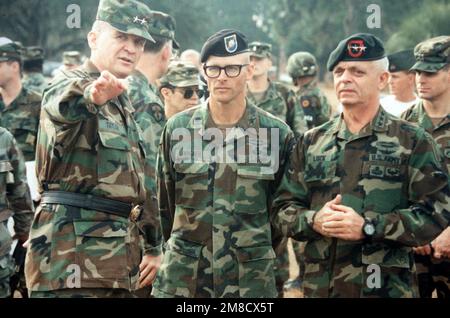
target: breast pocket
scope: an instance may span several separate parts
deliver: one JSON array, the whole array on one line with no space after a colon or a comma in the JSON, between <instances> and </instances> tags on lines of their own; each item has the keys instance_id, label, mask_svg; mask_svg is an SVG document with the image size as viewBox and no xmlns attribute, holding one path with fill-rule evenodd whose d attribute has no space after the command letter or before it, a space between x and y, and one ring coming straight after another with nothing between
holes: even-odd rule
<instances>
[{"instance_id":1,"label":"breast pocket","mask_svg":"<svg viewBox=\"0 0 450 318\"><path fill-rule=\"evenodd\" d=\"M406 166L376 162L363 162L362 177L359 185L363 187L365 195L364 200L364 210L379 213L390 212L401 207L403 198L403 193L407 185L405 183L407 170Z\"/></svg>"},{"instance_id":2,"label":"breast pocket","mask_svg":"<svg viewBox=\"0 0 450 318\"><path fill-rule=\"evenodd\" d=\"M132 165L130 152L131 148L130 142L125 132L125 128L106 120L99 120L99 128L98 132L100 145L98 152L98 178L99 182L104 183L113 184L117 183L122 184L131 184L131 172L133 168Z\"/></svg>"},{"instance_id":3,"label":"breast pocket","mask_svg":"<svg viewBox=\"0 0 450 318\"><path fill-rule=\"evenodd\" d=\"M323 158L320 160L310 157L306 162L304 176L304 180L308 187L310 195L311 208L321 208L324 203L332 199L338 193L334 193L340 189L335 187L335 182L339 181L336 175L337 162L332 160L329 158Z\"/></svg>"},{"instance_id":4,"label":"breast pocket","mask_svg":"<svg viewBox=\"0 0 450 318\"><path fill-rule=\"evenodd\" d=\"M196 209L202 209L206 207L210 196L208 190L208 179L209 163L174 163L174 169L176 174L175 187L176 193L175 195L176 205L187 208Z\"/></svg>"},{"instance_id":5,"label":"breast pocket","mask_svg":"<svg viewBox=\"0 0 450 318\"><path fill-rule=\"evenodd\" d=\"M30 147L28 150L33 151L36 143L37 129L38 124L35 118L29 117L20 121L11 120L10 126L8 128L18 141L22 142Z\"/></svg>"},{"instance_id":6,"label":"breast pocket","mask_svg":"<svg viewBox=\"0 0 450 318\"><path fill-rule=\"evenodd\" d=\"M270 182L274 180L275 178L274 172L269 168L258 165L243 165L237 167L237 173L235 195L235 212L256 213L263 213L267 211L267 199Z\"/></svg>"}]
</instances>

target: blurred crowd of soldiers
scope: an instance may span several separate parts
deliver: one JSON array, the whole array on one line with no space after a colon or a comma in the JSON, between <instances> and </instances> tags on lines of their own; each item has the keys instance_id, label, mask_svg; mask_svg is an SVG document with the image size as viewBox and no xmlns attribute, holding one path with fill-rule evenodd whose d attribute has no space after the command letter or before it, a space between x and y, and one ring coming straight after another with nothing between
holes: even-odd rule
<instances>
[{"instance_id":1,"label":"blurred crowd of soldiers","mask_svg":"<svg viewBox=\"0 0 450 318\"><path fill-rule=\"evenodd\" d=\"M44 50L37 46L27 47L6 37L0 37L0 297L12 297L19 292L26 297L283 297L287 290L300 289L305 297L428 297L450 298L450 193L448 171L450 167L450 35L425 40L410 49L386 55L382 41L369 33L357 33L341 41L330 55L326 68L332 73L338 104L333 107L319 87L319 66L312 52L298 51L288 58L286 70L293 82L274 81L270 75L273 64L272 45L258 41L249 42L243 32L229 28L212 34L199 52L192 49L182 51L175 37L176 22L169 14L152 10L140 1L100 0L96 20L87 36L90 52L85 59L78 51L63 52L63 64L53 72L51 80L43 76ZM244 153L245 161L198 160L209 146L211 128L226 136L212 144L216 154L229 152L229 139L247 149L276 149L276 169L261 161L249 162L250 153ZM263 129L278 131L276 140L261 133ZM260 146L255 148L248 136L254 130ZM200 152L189 142L201 137ZM299 271L297 277L289 277L293 266ZM289 257L288 246L292 247L296 258ZM7 224L13 218L13 236ZM380 97L388 85L390 94ZM377 264L379 272L369 270Z\"/></svg>"}]
</instances>

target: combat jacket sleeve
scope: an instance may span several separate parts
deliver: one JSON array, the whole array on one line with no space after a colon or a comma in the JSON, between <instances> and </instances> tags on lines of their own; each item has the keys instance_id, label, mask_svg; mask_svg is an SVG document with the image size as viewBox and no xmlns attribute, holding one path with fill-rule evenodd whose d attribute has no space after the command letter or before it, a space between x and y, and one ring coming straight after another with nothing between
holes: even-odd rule
<instances>
[{"instance_id":1,"label":"combat jacket sleeve","mask_svg":"<svg viewBox=\"0 0 450 318\"><path fill-rule=\"evenodd\" d=\"M175 211L175 184L173 168L170 152L170 135L166 126L162 133L159 152L157 160L157 194L160 216L161 227L163 238L165 242L169 239L172 229Z\"/></svg>"},{"instance_id":2,"label":"combat jacket sleeve","mask_svg":"<svg viewBox=\"0 0 450 318\"><path fill-rule=\"evenodd\" d=\"M74 124L87 119L97 114L99 109L90 99L90 90L95 79L87 76L82 78L73 76L73 78L64 78L55 80L55 82L46 89L43 95L42 107L48 114L51 120L63 124Z\"/></svg>"},{"instance_id":3,"label":"combat jacket sleeve","mask_svg":"<svg viewBox=\"0 0 450 318\"><path fill-rule=\"evenodd\" d=\"M408 189L410 206L406 209L399 209L391 213L383 214L378 214L375 219L376 227L374 241L389 241L398 243L408 246L422 246L430 242L436 237L448 226L450 218L450 194L447 170L444 164L442 156L439 152L436 144L430 135L421 129L418 134L418 141L411 154L409 162L408 173Z\"/></svg>"},{"instance_id":4,"label":"combat jacket sleeve","mask_svg":"<svg viewBox=\"0 0 450 318\"><path fill-rule=\"evenodd\" d=\"M272 221L272 225L277 232L284 236L291 237L297 240L302 241L310 240L315 237L320 238L320 234L313 230L312 225L313 216L316 211L310 209L309 191L304 180L304 163L305 159L304 155L305 151L304 136L301 136L291 152L285 167L283 176L280 185L275 193L273 205L274 213L274 217Z\"/></svg>"},{"instance_id":5,"label":"combat jacket sleeve","mask_svg":"<svg viewBox=\"0 0 450 318\"><path fill-rule=\"evenodd\" d=\"M12 137L9 152L9 156L11 164L13 168L13 176L7 183L7 196L9 208L13 211L14 228L15 233L21 235L28 235L33 217L32 203L30 193L26 179L26 171L24 158L14 139Z\"/></svg>"}]
</instances>

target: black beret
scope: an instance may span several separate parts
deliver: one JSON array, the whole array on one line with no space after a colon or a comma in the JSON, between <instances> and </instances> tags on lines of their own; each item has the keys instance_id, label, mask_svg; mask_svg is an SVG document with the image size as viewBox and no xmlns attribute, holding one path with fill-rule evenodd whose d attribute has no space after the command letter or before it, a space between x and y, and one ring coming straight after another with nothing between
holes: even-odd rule
<instances>
[{"instance_id":1,"label":"black beret","mask_svg":"<svg viewBox=\"0 0 450 318\"><path fill-rule=\"evenodd\" d=\"M357 33L341 41L333 52L330 54L327 65L327 70L332 71L337 64L342 61L372 61L381 59L385 57L385 50L382 41L374 35L367 33Z\"/></svg>"},{"instance_id":2,"label":"black beret","mask_svg":"<svg viewBox=\"0 0 450 318\"><path fill-rule=\"evenodd\" d=\"M230 29L224 29L212 35L205 43L201 51L201 61L202 63L206 62L209 56L215 56L224 57L236 55L248 51L248 43L245 35L240 32L236 30Z\"/></svg>"},{"instance_id":3,"label":"black beret","mask_svg":"<svg viewBox=\"0 0 450 318\"><path fill-rule=\"evenodd\" d=\"M407 49L409 50L405 50L394 53L387 56L389 61L389 72L409 71L411 67L415 64L415 59L413 49Z\"/></svg>"}]
</instances>

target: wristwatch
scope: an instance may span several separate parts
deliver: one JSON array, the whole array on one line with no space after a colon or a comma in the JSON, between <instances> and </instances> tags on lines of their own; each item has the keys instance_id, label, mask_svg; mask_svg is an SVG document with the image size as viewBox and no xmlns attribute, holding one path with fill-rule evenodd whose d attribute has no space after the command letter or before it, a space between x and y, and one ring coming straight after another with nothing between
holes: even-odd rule
<instances>
[{"instance_id":1,"label":"wristwatch","mask_svg":"<svg viewBox=\"0 0 450 318\"><path fill-rule=\"evenodd\" d=\"M375 226L374 221L366 217L363 219L365 220L362 228L362 231L364 235L367 240L371 240L373 236L375 233Z\"/></svg>"}]
</instances>

